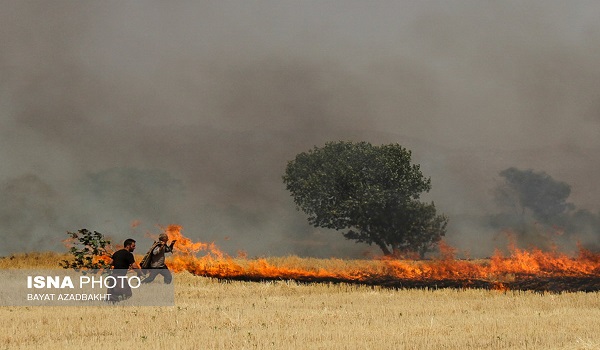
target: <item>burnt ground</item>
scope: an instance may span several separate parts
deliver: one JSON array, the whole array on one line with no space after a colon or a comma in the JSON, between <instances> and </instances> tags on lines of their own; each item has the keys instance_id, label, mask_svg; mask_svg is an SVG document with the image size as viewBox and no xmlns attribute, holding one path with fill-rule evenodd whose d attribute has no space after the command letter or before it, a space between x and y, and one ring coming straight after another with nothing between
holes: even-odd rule
<instances>
[{"instance_id":1,"label":"burnt ground","mask_svg":"<svg viewBox=\"0 0 600 350\"><path fill-rule=\"evenodd\" d=\"M475 289L527 291L555 293L572 292L595 292L600 291L600 275L572 276L549 276L523 275L511 276L502 281L493 281L481 279L407 279L382 277L357 281L341 278L302 277L290 279L271 277L243 275L225 278L212 276L221 280L231 280L255 282L262 282L278 280L292 280L301 283L343 283L385 287L399 289Z\"/></svg>"}]
</instances>

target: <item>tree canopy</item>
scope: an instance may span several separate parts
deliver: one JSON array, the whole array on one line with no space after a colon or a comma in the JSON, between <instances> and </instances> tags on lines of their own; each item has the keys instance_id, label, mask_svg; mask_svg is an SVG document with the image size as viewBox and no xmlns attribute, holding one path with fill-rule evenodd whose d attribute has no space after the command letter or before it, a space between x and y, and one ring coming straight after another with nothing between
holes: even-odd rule
<instances>
[{"instance_id":1,"label":"tree canopy","mask_svg":"<svg viewBox=\"0 0 600 350\"><path fill-rule=\"evenodd\" d=\"M418 164L412 164L410 151L397 144L374 146L366 142L354 142L338 141L298 154L295 159L288 163L283 179L298 208L308 214L308 222L314 226L339 230L345 230L344 237L369 244L376 244L387 255L415 252L422 256L428 251L444 236L448 220L446 216L437 214L434 203L424 203L419 200L421 193L431 190L431 180L423 175Z\"/></svg>"},{"instance_id":2,"label":"tree canopy","mask_svg":"<svg viewBox=\"0 0 600 350\"><path fill-rule=\"evenodd\" d=\"M522 170L512 167L504 170L499 173L505 180L505 183L499 186L496 190L496 200L500 203L520 208L521 211L529 210L535 219L545 223L563 214L568 210L572 209L573 205L567 202L569 196L572 188L566 183L554 180L552 177L544 172L536 172L532 170Z\"/></svg>"},{"instance_id":3,"label":"tree canopy","mask_svg":"<svg viewBox=\"0 0 600 350\"><path fill-rule=\"evenodd\" d=\"M95 231L90 231L86 229L81 229L76 232L66 232L71 237L66 241L70 246L69 252L73 257L74 261L63 260L58 264L65 269L71 268L77 270L93 269L91 270L110 269L110 260L112 255L108 249L111 243L102 233Z\"/></svg>"}]
</instances>

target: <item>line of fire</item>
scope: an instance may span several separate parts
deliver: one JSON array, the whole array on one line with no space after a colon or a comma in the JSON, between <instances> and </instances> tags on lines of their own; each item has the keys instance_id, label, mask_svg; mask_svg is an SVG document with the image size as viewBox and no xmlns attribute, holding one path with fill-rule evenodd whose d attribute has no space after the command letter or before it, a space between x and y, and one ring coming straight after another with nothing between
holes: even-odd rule
<instances>
[{"instance_id":1,"label":"line of fire","mask_svg":"<svg viewBox=\"0 0 600 350\"><path fill-rule=\"evenodd\" d=\"M401 289L416 288L432 289L447 288L465 289L470 288L477 288L504 291L512 290L560 293L561 292L591 292L600 290L600 255L581 248L575 257L558 252L546 252L537 249L525 250L511 247L510 254L497 253L489 259L468 260L455 258L455 249L441 243L441 253L439 257L428 260L403 260L384 258L350 264L332 262L328 268L288 266L292 264L270 262L265 258L250 259L243 257L232 257L225 254L213 243L194 242L182 234L182 226L170 225L164 229L169 237L178 241L173 255L168 261L169 267L175 272L188 272L195 275L225 280L253 281L257 282L282 280L303 283L343 283L382 286Z\"/></svg>"}]
</instances>

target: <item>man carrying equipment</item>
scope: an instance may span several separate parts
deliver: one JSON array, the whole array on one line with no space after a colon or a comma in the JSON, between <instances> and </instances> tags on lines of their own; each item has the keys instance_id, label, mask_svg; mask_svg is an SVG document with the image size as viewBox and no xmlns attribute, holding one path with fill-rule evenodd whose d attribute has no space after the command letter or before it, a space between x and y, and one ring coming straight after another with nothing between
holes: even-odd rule
<instances>
[{"instance_id":1,"label":"man carrying equipment","mask_svg":"<svg viewBox=\"0 0 600 350\"><path fill-rule=\"evenodd\" d=\"M163 276L165 284L170 284L172 280L172 275L165 263L165 253L172 252L176 240L173 240L168 246L167 243L169 239L168 234L162 233L159 236L159 241L154 243L150 250L142 261L142 268L149 269L150 275L141 282L144 283L151 283L159 273Z\"/></svg>"}]
</instances>

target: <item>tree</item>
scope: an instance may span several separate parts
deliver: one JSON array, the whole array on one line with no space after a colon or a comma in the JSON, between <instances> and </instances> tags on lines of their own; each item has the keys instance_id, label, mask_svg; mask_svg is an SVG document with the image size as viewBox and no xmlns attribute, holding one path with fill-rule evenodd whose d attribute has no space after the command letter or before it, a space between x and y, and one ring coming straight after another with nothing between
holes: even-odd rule
<instances>
[{"instance_id":1,"label":"tree","mask_svg":"<svg viewBox=\"0 0 600 350\"><path fill-rule=\"evenodd\" d=\"M544 172L536 172L532 170L522 170L512 167L504 170L499 173L506 181L497 187L495 196L498 203L517 209L519 214L523 217L529 213L537 220L542 223L550 223L568 211L574 208L573 204L567 202L571 189L569 185L563 182L557 181Z\"/></svg>"},{"instance_id":2,"label":"tree","mask_svg":"<svg viewBox=\"0 0 600 350\"><path fill-rule=\"evenodd\" d=\"M72 245L68 252L74 257L73 261L64 260L58 263L60 266L66 269L72 268L76 270L84 270L89 269L93 270L106 269L110 268L110 259L112 255L109 251L110 241L105 238L103 234L96 231L92 232L86 229L81 229L76 232L66 232L70 237L67 241Z\"/></svg>"},{"instance_id":3,"label":"tree","mask_svg":"<svg viewBox=\"0 0 600 350\"><path fill-rule=\"evenodd\" d=\"M504 181L498 184L495 189L494 195L496 202L502 207L502 212L490 216L490 223L492 227L503 230L508 229L514 234L515 243L520 246L533 246L540 249L554 249L557 240L563 240L563 244L571 244L568 239L571 233L587 230L587 224L591 224L594 220L583 220L593 217L584 211L575 211L575 206L567 201L572 188L567 183L555 180L544 171L522 170L511 167L499 172Z\"/></svg>"},{"instance_id":4,"label":"tree","mask_svg":"<svg viewBox=\"0 0 600 350\"><path fill-rule=\"evenodd\" d=\"M416 252L422 256L428 251L445 235L448 218L443 215L437 215L434 203L423 203L419 201L420 195L431 190L431 180L422 175L419 164L411 164L411 152L397 144L374 146L366 142L357 143L341 141L328 143L323 147L298 154L295 159L288 163L283 178L286 187L290 192L298 209L308 214L308 220L313 226L347 231L343 232L344 237L369 244L375 244L387 255L395 255Z\"/></svg>"}]
</instances>

